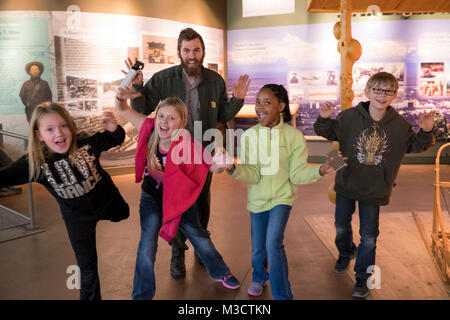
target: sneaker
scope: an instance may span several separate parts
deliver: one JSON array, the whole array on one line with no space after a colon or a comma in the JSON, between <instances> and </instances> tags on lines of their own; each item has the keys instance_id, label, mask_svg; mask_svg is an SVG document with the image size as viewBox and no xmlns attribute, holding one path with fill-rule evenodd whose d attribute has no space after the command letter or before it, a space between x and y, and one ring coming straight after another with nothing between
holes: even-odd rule
<instances>
[{"instance_id":1,"label":"sneaker","mask_svg":"<svg viewBox=\"0 0 450 320\"><path fill-rule=\"evenodd\" d=\"M181 254L176 256L172 256L170 268L170 272L172 277L176 279L179 278L184 277L186 274L185 261L185 257L184 252Z\"/></svg>"},{"instance_id":2,"label":"sneaker","mask_svg":"<svg viewBox=\"0 0 450 320\"><path fill-rule=\"evenodd\" d=\"M252 282L249 287L248 290L248 294L252 296L259 296L263 293L264 285L260 284L261 283Z\"/></svg>"},{"instance_id":3,"label":"sneaker","mask_svg":"<svg viewBox=\"0 0 450 320\"><path fill-rule=\"evenodd\" d=\"M240 287L240 284L237 278L236 278L230 273L226 273L228 274L224 277L219 279L215 279L215 281L221 282L223 286L229 289L236 289Z\"/></svg>"},{"instance_id":4,"label":"sneaker","mask_svg":"<svg viewBox=\"0 0 450 320\"><path fill-rule=\"evenodd\" d=\"M354 247L353 251L349 257L347 257L339 256L334 268L334 272L338 273L342 273L346 271L349 265L351 259L355 258L357 253L357 249L358 248Z\"/></svg>"},{"instance_id":5,"label":"sneaker","mask_svg":"<svg viewBox=\"0 0 450 320\"><path fill-rule=\"evenodd\" d=\"M358 278L356 278L356 282L353 293L352 294L352 298L357 299L365 299L370 293L366 283L367 281L366 279Z\"/></svg>"}]
</instances>

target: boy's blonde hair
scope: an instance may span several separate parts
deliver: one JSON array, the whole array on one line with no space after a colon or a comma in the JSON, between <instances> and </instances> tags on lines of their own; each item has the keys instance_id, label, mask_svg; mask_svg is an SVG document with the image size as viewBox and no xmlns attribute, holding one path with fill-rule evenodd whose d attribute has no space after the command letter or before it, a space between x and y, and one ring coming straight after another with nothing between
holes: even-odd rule
<instances>
[{"instance_id":1,"label":"boy's blonde hair","mask_svg":"<svg viewBox=\"0 0 450 320\"><path fill-rule=\"evenodd\" d=\"M366 89L370 89L375 87L379 85L381 83L386 83L390 84L393 90L397 91L399 86L398 83L397 79L390 73L386 72L378 72L370 77L367 82L366 85Z\"/></svg>"},{"instance_id":2,"label":"boy's blonde hair","mask_svg":"<svg viewBox=\"0 0 450 320\"><path fill-rule=\"evenodd\" d=\"M38 105L33 112L30 122L29 127L28 155L29 161L29 176L30 180L37 179L41 172L41 166L45 161L45 157L51 154L51 151L44 142L40 140L38 135L40 122L45 115L53 113L57 114L63 118L72 134L72 141L68 151L70 160L74 156L77 150L77 128L70 114L62 105L52 102L45 102Z\"/></svg>"},{"instance_id":3,"label":"boy's blonde hair","mask_svg":"<svg viewBox=\"0 0 450 320\"><path fill-rule=\"evenodd\" d=\"M157 117L160 109L166 107L171 106L175 108L181 120L180 129L185 129L188 119L188 110L186 105L180 98L176 97L168 97L160 102L156 108L155 113L155 120ZM161 168L156 156L158 146L159 142L159 136L156 132L156 128L154 128L152 132L148 141L147 155L147 159L148 169L151 170L151 169L156 170L154 169L160 170Z\"/></svg>"}]
</instances>

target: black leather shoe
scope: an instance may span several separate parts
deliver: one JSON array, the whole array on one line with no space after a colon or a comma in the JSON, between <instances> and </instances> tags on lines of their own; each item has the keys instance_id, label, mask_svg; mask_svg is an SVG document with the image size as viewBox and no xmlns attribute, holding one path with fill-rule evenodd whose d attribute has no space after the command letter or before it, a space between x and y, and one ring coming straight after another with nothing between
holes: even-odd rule
<instances>
[{"instance_id":1,"label":"black leather shoe","mask_svg":"<svg viewBox=\"0 0 450 320\"><path fill-rule=\"evenodd\" d=\"M184 277L186 274L185 261L185 256L183 251L183 254L178 255L176 256L172 256L170 268L171 276L176 279L179 278Z\"/></svg>"}]
</instances>

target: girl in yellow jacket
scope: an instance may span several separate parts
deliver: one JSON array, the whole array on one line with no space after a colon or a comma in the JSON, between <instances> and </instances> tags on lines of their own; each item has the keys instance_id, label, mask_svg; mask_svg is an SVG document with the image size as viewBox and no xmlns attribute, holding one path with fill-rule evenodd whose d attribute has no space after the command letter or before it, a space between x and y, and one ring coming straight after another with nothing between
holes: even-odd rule
<instances>
[{"instance_id":1,"label":"girl in yellow jacket","mask_svg":"<svg viewBox=\"0 0 450 320\"><path fill-rule=\"evenodd\" d=\"M248 129L241 137L241 164L233 164L227 165L227 172L235 178L248 184L248 201L247 208L250 212L251 218L251 232L253 279L248 291L248 295L257 296L262 294L265 282L269 279L274 299L293 299L288 276L288 265L283 243L284 232L296 193L296 184L308 184L314 182L329 172L334 171L330 165L331 158L326 160L321 166L307 166L307 160L308 154L305 140L301 132L286 123L291 119L287 90L282 85L268 84L261 88L257 95L255 108L258 124Z\"/></svg>"}]
</instances>

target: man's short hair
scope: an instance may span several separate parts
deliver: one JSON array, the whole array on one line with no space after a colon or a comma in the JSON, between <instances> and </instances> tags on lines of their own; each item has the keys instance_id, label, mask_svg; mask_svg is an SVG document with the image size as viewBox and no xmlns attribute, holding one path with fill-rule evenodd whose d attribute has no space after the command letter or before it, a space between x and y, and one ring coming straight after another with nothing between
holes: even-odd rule
<instances>
[{"instance_id":1,"label":"man's short hair","mask_svg":"<svg viewBox=\"0 0 450 320\"><path fill-rule=\"evenodd\" d=\"M182 43L182 41L190 41L195 39L199 39L200 40L203 51L204 53L205 51L205 45L201 35L191 28L186 28L182 30L181 29L178 39L178 53L180 54L181 47Z\"/></svg>"},{"instance_id":2,"label":"man's short hair","mask_svg":"<svg viewBox=\"0 0 450 320\"><path fill-rule=\"evenodd\" d=\"M394 90L397 91L399 86L398 83L397 79L390 73L386 72L378 72L370 77L367 82L366 85L366 89L370 89L374 87L375 87L381 83L389 83Z\"/></svg>"}]
</instances>

